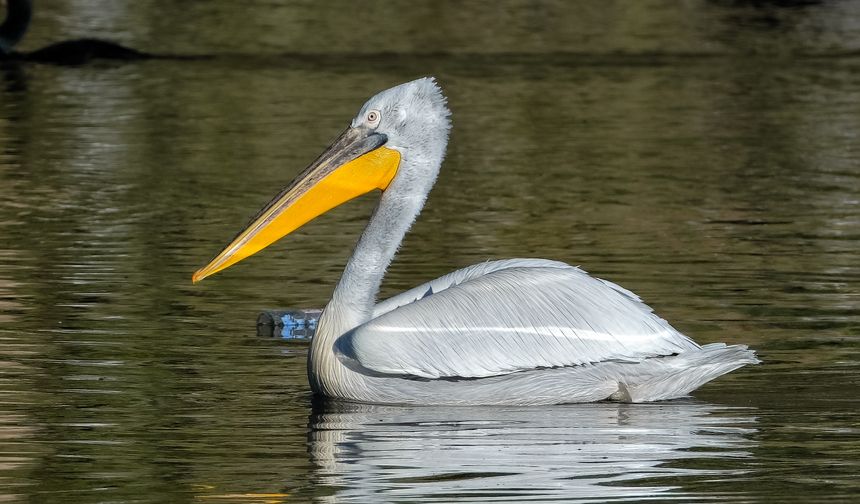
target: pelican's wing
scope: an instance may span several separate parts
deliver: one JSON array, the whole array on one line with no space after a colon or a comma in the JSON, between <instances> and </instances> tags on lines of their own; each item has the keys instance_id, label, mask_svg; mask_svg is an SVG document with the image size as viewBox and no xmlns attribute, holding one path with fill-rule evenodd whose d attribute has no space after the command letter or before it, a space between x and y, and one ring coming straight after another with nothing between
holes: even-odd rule
<instances>
[{"instance_id":1,"label":"pelican's wing","mask_svg":"<svg viewBox=\"0 0 860 504\"><path fill-rule=\"evenodd\" d=\"M561 263L537 260L536 266L488 263L484 272L459 270L465 280L457 282L445 277L427 284L422 296L416 288L396 297L398 304L411 298L418 300L397 306L339 338L335 346L340 356L378 373L430 378L477 378L510 373L523 370L578 365L612 360L633 361L700 348L697 344L673 328L630 292L612 283L591 277L580 269ZM448 288L432 289L433 283L444 280Z\"/></svg>"},{"instance_id":2,"label":"pelican's wing","mask_svg":"<svg viewBox=\"0 0 860 504\"><path fill-rule=\"evenodd\" d=\"M379 303L374 308L373 317L376 318L397 308L414 302L430 295L438 293L444 290L475 278L480 277L499 270L520 267L534 268L539 267L571 268L565 263L543 259L527 258L517 258L483 262L457 270L398 294Z\"/></svg>"}]
</instances>

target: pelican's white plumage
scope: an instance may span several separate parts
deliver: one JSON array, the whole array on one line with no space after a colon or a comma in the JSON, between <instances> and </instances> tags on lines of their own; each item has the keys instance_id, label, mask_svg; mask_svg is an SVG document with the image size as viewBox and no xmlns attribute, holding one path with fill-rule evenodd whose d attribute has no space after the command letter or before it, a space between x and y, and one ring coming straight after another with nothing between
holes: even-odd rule
<instances>
[{"instance_id":1,"label":"pelican's white plumage","mask_svg":"<svg viewBox=\"0 0 860 504\"><path fill-rule=\"evenodd\" d=\"M698 349L698 345L672 328L666 321L657 317L631 293L613 284L588 276L584 271L563 263L536 259L518 259L487 263L468 277L447 287L428 285L422 298L380 315L338 338L335 349L346 357L354 359L362 366L380 373L428 378L480 378L529 370L591 364L608 361L640 362L645 359Z\"/></svg>"},{"instance_id":2,"label":"pelican's white plumage","mask_svg":"<svg viewBox=\"0 0 860 504\"><path fill-rule=\"evenodd\" d=\"M369 156L381 151L396 172L360 189L383 188L381 199L319 321L308 359L309 383L316 394L359 402L429 404L548 404L612 399L638 402L682 397L711 379L758 360L746 346L718 344L700 346L659 317L633 293L610 282L594 278L575 266L542 259L515 259L488 262L461 269L377 304L376 297L385 271L433 185L444 156L449 127L449 113L443 94L433 79L424 78L386 90L370 99L331 149L260 213L261 217L194 277L200 279L258 250L233 258L268 225L293 211L305 222L307 210L292 210L314 184L356 161L376 178L384 163ZM284 235L297 226L291 224L285 226Z\"/></svg>"}]
</instances>

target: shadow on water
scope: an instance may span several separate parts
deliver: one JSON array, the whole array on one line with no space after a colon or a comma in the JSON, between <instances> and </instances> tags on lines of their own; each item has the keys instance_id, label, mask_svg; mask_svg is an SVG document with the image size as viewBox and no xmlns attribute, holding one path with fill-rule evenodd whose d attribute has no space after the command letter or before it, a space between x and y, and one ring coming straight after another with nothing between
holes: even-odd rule
<instances>
[{"instance_id":1,"label":"shadow on water","mask_svg":"<svg viewBox=\"0 0 860 504\"><path fill-rule=\"evenodd\" d=\"M752 409L726 407L691 400L642 405L606 403L538 408L443 408L397 407L328 402L316 403L310 419L309 447L316 484L332 489L331 502L365 502L419 499L423 502L445 502L451 499L474 501L523 498L531 502L564 499L585 499L597 502L619 499L662 498L688 498L697 493L685 490L685 482L700 479L723 479L748 472L745 464L756 444L749 439L757 430L757 419ZM722 458L719 464L707 463Z\"/></svg>"}]
</instances>

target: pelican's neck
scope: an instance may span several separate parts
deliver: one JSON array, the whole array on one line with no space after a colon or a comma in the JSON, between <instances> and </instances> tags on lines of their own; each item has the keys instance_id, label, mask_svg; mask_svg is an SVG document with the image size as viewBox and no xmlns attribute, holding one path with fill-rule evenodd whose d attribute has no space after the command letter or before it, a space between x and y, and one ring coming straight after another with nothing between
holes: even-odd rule
<instances>
[{"instance_id":1,"label":"pelican's neck","mask_svg":"<svg viewBox=\"0 0 860 504\"><path fill-rule=\"evenodd\" d=\"M7 55L11 54L15 45L24 37L31 19L32 12L32 8L30 0L6 0L6 17L0 28L0 55Z\"/></svg>"},{"instance_id":2,"label":"pelican's neck","mask_svg":"<svg viewBox=\"0 0 860 504\"><path fill-rule=\"evenodd\" d=\"M326 340L326 336L335 337L371 319L379 290L386 270L393 259L401 242L422 208L442 161L441 155L435 156L421 156L416 159L403 155L400 170L406 174L422 174L419 181L414 177L397 177L384 192L367 226L358 242L327 307L320 323L320 332Z\"/></svg>"},{"instance_id":3,"label":"pelican's neck","mask_svg":"<svg viewBox=\"0 0 860 504\"><path fill-rule=\"evenodd\" d=\"M427 195L435 180L441 160L441 153L436 160L427 162L423 176L417 181L398 176L384 192L346 267L330 301L321 315L308 355L308 371L309 381L314 392L327 396L347 397L340 388L348 381L334 351L334 344L338 337L372 319L376 299L385 271L391 262L403 238L422 208ZM401 161L399 172L404 171L404 163L411 163L405 155ZM404 175L417 172L409 169Z\"/></svg>"}]
</instances>

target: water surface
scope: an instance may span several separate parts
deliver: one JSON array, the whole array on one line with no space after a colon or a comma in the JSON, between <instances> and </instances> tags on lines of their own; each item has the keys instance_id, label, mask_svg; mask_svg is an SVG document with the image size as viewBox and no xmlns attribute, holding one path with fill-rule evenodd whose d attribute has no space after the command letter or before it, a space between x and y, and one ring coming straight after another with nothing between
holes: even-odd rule
<instances>
[{"instance_id":1,"label":"water surface","mask_svg":"<svg viewBox=\"0 0 860 504\"><path fill-rule=\"evenodd\" d=\"M850 501L857 494L860 333L860 8L852 1L781 9L776 2L516 2L402 2L363 6L272 1L133 2L41 0L25 50L73 36L100 36L159 53L210 54L213 59L59 67L10 64L0 67L0 497L8 502L513 502L643 500L770 502ZM428 73L438 77L449 97L454 126L447 160L426 209L407 238L382 288L386 296L467 264L503 257L535 256L564 260L635 291L674 325L700 342L746 343L757 350L765 364L737 371L701 388L691 399L646 405L605 404L531 408L400 408L312 403L305 375L306 343L257 337L253 321L262 308L324 305L375 201L371 195L339 208L261 254L193 287L190 278L252 214L323 149L371 93Z\"/></svg>"}]
</instances>

